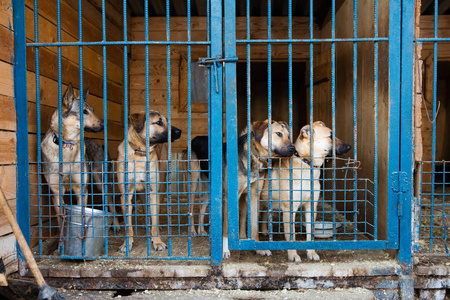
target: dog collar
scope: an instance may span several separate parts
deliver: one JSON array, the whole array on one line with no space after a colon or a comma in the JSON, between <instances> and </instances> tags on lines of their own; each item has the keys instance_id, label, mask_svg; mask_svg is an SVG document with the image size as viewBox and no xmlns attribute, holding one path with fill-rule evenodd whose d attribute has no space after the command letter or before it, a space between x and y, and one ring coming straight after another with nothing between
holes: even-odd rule
<instances>
[{"instance_id":1,"label":"dog collar","mask_svg":"<svg viewBox=\"0 0 450 300\"><path fill-rule=\"evenodd\" d=\"M62 144L63 148L70 148L68 149L73 150L73 146L76 144L72 143L69 143L62 141ZM52 131L52 135L54 144L58 145L59 147L59 138L56 134L56 133Z\"/></svg>"},{"instance_id":2,"label":"dog collar","mask_svg":"<svg viewBox=\"0 0 450 300\"><path fill-rule=\"evenodd\" d=\"M133 149L134 153L135 154L141 156L146 156L146 150L143 150L139 148L135 145L133 143L129 142L130 147Z\"/></svg>"},{"instance_id":3,"label":"dog collar","mask_svg":"<svg viewBox=\"0 0 450 300\"><path fill-rule=\"evenodd\" d=\"M302 160L302 161L310 166L312 166L312 165L311 161L303 157Z\"/></svg>"}]
</instances>

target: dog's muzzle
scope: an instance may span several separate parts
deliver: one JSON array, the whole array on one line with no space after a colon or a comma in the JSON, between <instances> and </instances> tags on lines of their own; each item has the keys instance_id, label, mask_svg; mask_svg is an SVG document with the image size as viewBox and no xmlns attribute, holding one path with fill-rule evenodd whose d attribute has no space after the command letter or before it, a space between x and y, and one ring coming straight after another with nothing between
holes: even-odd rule
<instances>
[{"instance_id":1,"label":"dog's muzzle","mask_svg":"<svg viewBox=\"0 0 450 300\"><path fill-rule=\"evenodd\" d=\"M336 145L336 155L342 155L348 152L352 147L351 145L344 143L340 143L342 144Z\"/></svg>"},{"instance_id":2,"label":"dog's muzzle","mask_svg":"<svg viewBox=\"0 0 450 300\"><path fill-rule=\"evenodd\" d=\"M172 126L171 133L171 141L173 142L177 140L181 137L182 130L178 128Z\"/></svg>"},{"instance_id":3,"label":"dog's muzzle","mask_svg":"<svg viewBox=\"0 0 450 300\"><path fill-rule=\"evenodd\" d=\"M83 129L88 132L92 132L96 133L101 132L104 130L104 122L102 121L99 126L94 127L90 127L90 125L88 128L88 126Z\"/></svg>"},{"instance_id":4,"label":"dog's muzzle","mask_svg":"<svg viewBox=\"0 0 450 300\"><path fill-rule=\"evenodd\" d=\"M281 150L277 149L274 150L274 153L280 156L287 157L292 156L296 151L296 150L295 146L291 144L287 147Z\"/></svg>"}]
</instances>

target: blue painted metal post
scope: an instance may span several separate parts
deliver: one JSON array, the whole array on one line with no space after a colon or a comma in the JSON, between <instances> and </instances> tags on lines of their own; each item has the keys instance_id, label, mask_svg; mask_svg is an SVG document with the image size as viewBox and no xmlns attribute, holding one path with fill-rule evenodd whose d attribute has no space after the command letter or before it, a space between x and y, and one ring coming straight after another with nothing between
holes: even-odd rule
<instances>
[{"instance_id":1,"label":"blue painted metal post","mask_svg":"<svg viewBox=\"0 0 450 300\"><path fill-rule=\"evenodd\" d=\"M222 73L219 65L214 65L209 72L213 72L210 83L211 85L211 119L210 123L211 175L211 196L211 212L211 228L210 234L211 238L211 261L213 266L222 263L222 212L222 183L222 145L223 111L222 104ZM222 57L222 1L218 0L211 0L211 7L210 23L211 27L211 57Z\"/></svg>"},{"instance_id":2,"label":"blue painted metal post","mask_svg":"<svg viewBox=\"0 0 450 300\"><path fill-rule=\"evenodd\" d=\"M388 174L393 174L400 169L399 159L400 155L399 151L400 147L399 143L400 139L400 92L399 88L400 84L400 68L401 28L401 0L390 1L389 32L389 98L389 151ZM388 248L393 249L398 249L399 222L397 210L398 208L398 195L395 191L392 184L388 189L388 203L387 212L395 212L393 213L388 213L388 226L387 235ZM388 179L393 184L393 178Z\"/></svg>"},{"instance_id":3,"label":"blue painted metal post","mask_svg":"<svg viewBox=\"0 0 450 300\"><path fill-rule=\"evenodd\" d=\"M238 222L232 222L232 220L238 220L239 216L238 211L238 186L237 182L238 174L238 165L236 165L238 152L237 143L238 139L237 130L237 102L236 63L225 63L225 90L226 110L227 162L231 162L227 166L227 177L228 221L228 234L230 249L237 249L239 240L238 229ZM225 57L236 57L235 11L235 0L227 0L224 7L225 11Z\"/></svg>"},{"instance_id":4,"label":"blue painted metal post","mask_svg":"<svg viewBox=\"0 0 450 300\"><path fill-rule=\"evenodd\" d=\"M402 299L413 299L414 293L413 279L411 275L412 269L412 212L411 208L413 205L413 183L412 179L414 167L413 155L414 151L413 136L413 64L414 42L414 0L403 0L402 5L402 35L401 39L402 43L401 48L401 100L400 104L401 128L400 149L401 153L400 160L400 171L405 173L407 185L399 197L402 204L400 207L403 210L398 212L401 214L400 223L399 249L398 258L401 264L401 271L400 275L401 281L401 291Z\"/></svg>"},{"instance_id":5,"label":"blue painted metal post","mask_svg":"<svg viewBox=\"0 0 450 300\"><path fill-rule=\"evenodd\" d=\"M27 89L22 85L27 82L26 75L26 44L25 21L25 5L24 0L13 0L14 32L15 39L14 74L14 86L15 100L17 119L17 143L16 147L17 163L17 186L16 217L25 238L28 243L30 242L30 216L29 193L29 173L28 132ZM24 258L18 246L20 258Z\"/></svg>"}]
</instances>

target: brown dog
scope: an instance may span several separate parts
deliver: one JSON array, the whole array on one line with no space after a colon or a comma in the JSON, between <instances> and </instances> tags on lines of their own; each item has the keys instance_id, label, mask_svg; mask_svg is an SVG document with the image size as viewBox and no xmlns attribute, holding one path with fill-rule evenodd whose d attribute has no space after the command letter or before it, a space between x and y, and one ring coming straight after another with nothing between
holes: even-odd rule
<instances>
[{"instance_id":1,"label":"brown dog","mask_svg":"<svg viewBox=\"0 0 450 300\"><path fill-rule=\"evenodd\" d=\"M278 164L274 164L272 171L272 201L272 209L282 211L285 236L286 240L295 240L295 215L301 205L305 206L306 236L306 240L311 241L313 223L316 218L317 206L320 194L320 168L323 164L326 156L331 155L333 148L332 133L330 128L326 127L322 121L313 122L313 149L314 153L311 156L311 132L310 125L304 126L295 142L295 146L299 156L292 156L292 181L293 193L292 202L289 201L291 192L290 187L290 159L278 159ZM341 155L347 153L352 147L335 137L335 151L336 155ZM296 250L288 250L288 257L289 261L300 262L301 259ZM261 198L266 204L269 198L268 187L268 180L265 180L263 190L261 194ZM319 255L313 250L307 250L307 256L309 260L320 260ZM262 231L267 233L267 213L263 214L263 222ZM312 198L311 194L311 169L314 165L314 171L313 188L314 194ZM314 206L313 221L311 221L311 211Z\"/></svg>"},{"instance_id":2,"label":"brown dog","mask_svg":"<svg viewBox=\"0 0 450 300\"><path fill-rule=\"evenodd\" d=\"M61 131L61 136L59 136L59 117L58 110L55 110L51 117L50 123L50 127L41 142L42 155L44 176L49 185L52 194L54 208L58 218L58 224L60 224L60 196L70 189L65 185L70 184L76 196L78 205L86 204L87 198L86 184L88 180L88 176L86 164L81 162L81 152L85 153L86 145L82 150L81 145L81 130L92 132L102 132L104 127L103 120L98 117L94 114L93 109L86 101L89 93L89 87L84 91L82 100L74 95L74 91L71 83L70 83L62 98ZM80 118L80 111L81 101L83 101L83 129L81 129ZM62 155L63 161L60 167L59 152L59 143L62 139ZM83 179L81 175L84 171ZM60 191L60 181L62 185Z\"/></svg>"},{"instance_id":3,"label":"brown dog","mask_svg":"<svg viewBox=\"0 0 450 300\"><path fill-rule=\"evenodd\" d=\"M259 240L257 225L258 207L258 194L256 180L258 177L258 171L262 166L267 165L267 156L286 157L293 155L295 151L295 147L290 141L288 125L284 122L279 122L273 121L271 125L271 138L272 142L271 153L269 153L269 135L268 120L253 122L250 132L251 136L251 149L248 149L247 136L248 132L244 131L238 139L238 197L248 192L247 167L248 151L250 151L250 165L251 221L251 238L257 241ZM223 208L224 212L223 217L223 258L227 259L231 256L228 246L227 181L225 143L223 146ZM203 160L208 159L208 137L204 136L198 136L192 140L192 147L193 157ZM192 174L192 191L196 191L199 180L198 176L205 176L203 180L210 176L206 165L194 161L191 165L194 171ZM240 201L240 238L246 237L246 209L247 211L246 197L242 197L242 201ZM256 250L257 254L270 257L271 253L269 250ZM194 172L200 168L204 172ZM205 230L200 226L200 232ZM203 206L202 211L207 210ZM196 230L191 227L191 231ZM191 202L193 198L191 194ZM191 203L191 210L193 206Z\"/></svg>"},{"instance_id":4,"label":"brown dog","mask_svg":"<svg viewBox=\"0 0 450 300\"><path fill-rule=\"evenodd\" d=\"M166 249L166 245L162 241L158 234L158 209L160 193L165 189L165 163L158 163L158 160L162 161L168 159L167 148L163 143L168 142L168 128L167 119L157 111L149 111L149 119L146 123L146 115L145 111L129 115L128 142L124 140L118 147L118 160L116 169L118 181L118 186L121 194L121 204L123 209L124 219L126 215L129 241L129 250L131 251L133 243L132 212L132 207L131 202L134 192L145 191L150 194L151 228L151 239L155 250L160 251ZM181 137L181 130L173 126L171 128L171 142L175 141ZM146 126L149 126L149 149L146 148ZM119 249L120 252L126 252L126 239L123 244ZM148 169L150 181L146 182L146 164L148 165ZM125 170L128 175L128 181L125 183ZM146 153L148 152L149 162L146 161ZM146 191L146 184L150 187L150 191ZM125 157L125 147L127 150L127 157ZM124 164L128 161L126 171ZM125 190L127 193L127 199L125 199Z\"/></svg>"}]
</instances>

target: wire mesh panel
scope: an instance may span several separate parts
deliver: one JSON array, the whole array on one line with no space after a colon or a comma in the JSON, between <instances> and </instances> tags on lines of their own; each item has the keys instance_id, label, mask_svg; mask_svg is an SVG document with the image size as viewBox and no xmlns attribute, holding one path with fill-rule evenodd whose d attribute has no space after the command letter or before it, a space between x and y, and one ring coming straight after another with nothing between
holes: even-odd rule
<instances>
[{"instance_id":1,"label":"wire mesh panel","mask_svg":"<svg viewBox=\"0 0 450 300\"><path fill-rule=\"evenodd\" d=\"M450 222L450 205L448 201L448 193L450 149L446 141L446 133L448 126L446 115L448 104L448 49L450 36L445 24L449 19L450 12L444 1L433 1L422 5L416 30L415 43L415 88L416 98L415 103L416 109L415 113L417 130L416 135L416 224L415 250L419 254L450 255L448 247L448 237Z\"/></svg>"},{"instance_id":2,"label":"wire mesh panel","mask_svg":"<svg viewBox=\"0 0 450 300\"><path fill-rule=\"evenodd\" d=\"M166 1L162 3L151 1L109 1L36 1L25 4L29 17L26 25L30 58L28 62L30 86L28 91L31 120L28 125L30 134L29 195L32 245L38 257L74 259L119 258L135 258L212 260L211 233L214 229L210 212L220 203L216 199L211 209L211 179L202 177L201 173L209 173L212 179L221 169L210 169L210 156L200 159L193 155L190 142L195 135L208 135L216 128L214 108L221 104L221 83L216 66L211 73L208 68L198 70L197 61L201 58L221 56L221 29L221 1L205 1L205 8L200 11L192 1ZM213 83L213 97L209 87ZM193 20L194 9L197 17Z\"/></svg>"},{"instance_id":3,"label":"wire mesh panel","mask_svg":"<svg viewBox=\"0 0 450 300\"><path fill-rule=\"evenodd\" d=\"M398 96L393 89L398 56L393 54L398 47L395 26L389 26L391 20L396 21L395 12L398 4L391 1L347 1L343 4L336 1L312 1L299 1L225 1L225 16L237 16L225 20L225 56L239 58L237 64L225 64L225 77L237 79L230 82L226 95L227 133L227 178L228 228L230 249L255 250L262 255L271 255L269 249L369 249L397 247L397 218L396 195L389 187L391 178L389 173L396 169L395 152L389 153L399 146L394 133L390 131L390 126L395 126L391 119L396 113L396 103L388 100ZM307 231L306 241L296 242L294 232L303 234ZM296 153L288 153L289 141L296 149ZM262 16L255 13L262 6L264 11ZM289 260L300 261L290 256Z\"/></svg>"}]
</instances>

